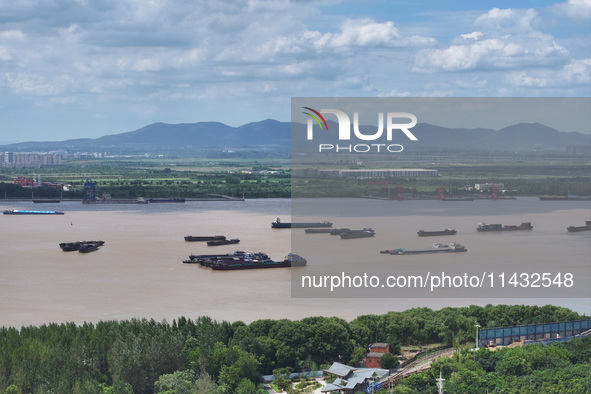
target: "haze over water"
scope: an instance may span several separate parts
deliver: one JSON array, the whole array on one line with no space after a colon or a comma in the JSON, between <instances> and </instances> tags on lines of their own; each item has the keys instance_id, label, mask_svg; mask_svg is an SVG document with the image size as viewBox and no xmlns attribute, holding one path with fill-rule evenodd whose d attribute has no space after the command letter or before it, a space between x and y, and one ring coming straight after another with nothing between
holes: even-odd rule
<instances>
[{"instance_id":1,"label":"haze over water","mask_svg":"<svg viewBox=\"0 0 591 394\"><path fill-rule=\"evenodd\" d=\"M230 253L235 250L264 251L278 261L291 251L291 233L298 230L270 229L274 216L290 221L291 201L287 199L260 199L241 202L188 202L180 204L116 205L89 205L78 202L63 202L59 204L40 204L0 201L0 209L31 209L64 211L65 215L55 216L1 215L0 222L0 326L38 325L53 322L81 322L139 317L172 320L180 316L192 318L205 315L220 320L248 322L264 318L282 318L299 319L306 316L339 316L349 320L363 314L378 313L424 306L436 309L447 306L498 304L554 304L571 308L581 313L591 314L589 299L490 299L397 298L361 299L349 298L326 299L291 298L291 269L274 269L218 272L193 264L181 264L191 254ZM397 217L397 228L409 229L406 242L413 245L393 244L392 237L383 231L371 239L342 242L375 242L377 250L395 247L414 247L418 245L416 231L422 228L428 230L455 226L458 232L473 235L476 222L485 221L509 224L531 221L534 226L530 241L540 245L556 244L558 238L570 236L569 241L591 248L591 233L566 234L566 225L583 225L585 220L591 220L590 202L540 201L534 197L495 203L488 202L390 201L373 201L386 207L404 206L405 214ZM62 252L57 244L79 240L102 240L106 243L99 251L91 253ZM205 243L183 241L185 235L219 235L242 240L238 245L207 247ZM467 258L488 259L492 266L497 258L494 253L482 254L470 253L487 243L499 241L486 236L469 238ZM319 211L317 220L331 220L329 211ZM310 266L335 263L307 258ZM318 243L329 235L310 235L310 241ZM463 209L461 221L454 220ZM433 223L433 228L426 228L425 223ZM489 220L501 216L503 221ZM440 240L427 238L429 243Z\"/></svg>"}]
</instances>

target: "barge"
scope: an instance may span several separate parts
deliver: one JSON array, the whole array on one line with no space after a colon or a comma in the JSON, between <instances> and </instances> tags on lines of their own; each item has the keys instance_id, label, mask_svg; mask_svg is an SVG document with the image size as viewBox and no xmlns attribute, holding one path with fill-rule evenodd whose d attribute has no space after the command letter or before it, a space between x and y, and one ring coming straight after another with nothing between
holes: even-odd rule
<instances>
[{"instance_id":1,"label":"barge","mask_svg":"<svg viewBox=\"0 0 591 394\"><path fill-rule=\"evenodd\" d=\"M185 241L190 242L202 242L218 240L225 240L226 238L225 236L221 235L216 235L214 236L186 236L184 237Z\"/></svg>"},{"instance_id":2,"label":"barge","mask_svg":"<svg viewBox=\"0 0 591 394\"><path fill-rule=\"evenodd\" d=\"M10 210L6 210L2 213L5 215L64 215L64 212L54 211L50 211L28 210L23 210L14 209Z\"/></svg>"},{"instance_id":3,"label":"barge","mask_svg":"<svg viewBox=\"0 0 591 394\"><path fill-rule=\"evenodd\" d=\"M184 203L185 199L181 197L171 197L169 198L149 198L147 201L150 203Z\"/></svg>"},{"instance_id":4,"label":"barge","mask_svg":"<svg viewBox=\"0 0 591 394\"><path fill-rule=\"evenodd\" d=\"M289 253L283 261L263 260L236 259L233 261L218 260L211 265L211 270L219 270L223 271L232 270L257 269L290 267L302 267L307 265L307 260L297 254Z\"/></svg>"},{"instance_id":5,"label":"barge","mask_svg":"<svg viewBox=\"0 0 591 394\"><path fill-rule=\"evenodd\" d=\"M519 225L511 225L493 224L477 223L477 231L485 232L490 231L509 231L530 230L534 229L530 222L524 222Z\"/></svg>"},{"instance_id":6,"label":"barge","mask_svg":"<svg viewBox=\"0 0 591 394\"><path fill-rule=\"evenodd\" d=\"M60 243L59 245L62 250L63 251L67 252L72 251L79 251L80 249L89 245L93 245L102 246L104 245L104 241L76 241L74 242L70 242Z\"/></svg>"},{"instance_id":7,"label":"barge","mask_svg":"<svg viewBox=\"0 0 591 394\"><path fill-rule=\"evenodd\" d=\"M207 241L207 245L210 246L218 246L223 245L236 244L240 242L240 240L238 239L220 239L218 240L213 240Z\"/></svg>"},{"instance_id":8,"label":"barge","mask_svg":"<svg viewBox=\"0 0 591 394\"><path fill-rule=\"evenodd\" d=\"M420 230L417 232L418 236L437 236L450 235L454 235L458 232L454 229L444 229L446 230L432 231L428 231Z\"/></svg>"},{"instance_id":9,"label":"barge","mask_svg":"<svg viewBox=\"0 0 591 394\"><path fill-rule=\"evenodd\" d=\"M341 239L352 239L361 238L372 237L375 235L375 231L373 229L369 228L365 228L361 230L349 230L351 231L341 233L340 236Z\"/></svg>"},{"instance_id":10,"label":"barge","mask_svg":"<svg viewBox=\"0 0 591 394\"><path fill-rule=\"evenodd\" d=\"M272 223L270 227L279 229L282 228L315 228L332 227L332 223L327 221L319 222L315 222L305 223L307 222L297 223L281 222L280 218L275 218Z\"/></svg>"},{"instance_id":11,"label":"barge","mask_svg":"<svg viewBox=\"0 0 591 394\"><path fill-rule=\"evenodd\" d=\"M411 250L400 248L389 250L379 251L383 254L398 255L425 254L445 253L466 252L467 250L464 246L455 242L453 242L448 245L436 245L433 249Z\"/></svg>"},{"instance_id":12,"label":"barge","mask_svg":"<svg viewBox=\"0 0 591 394\"><path fill-rule=\"evenodd\" d=\"M586 225L584 226L568 226L567 229L568 232L574 232L591 231L591 221L585 221Z\"/></svg>"}]
</instances>

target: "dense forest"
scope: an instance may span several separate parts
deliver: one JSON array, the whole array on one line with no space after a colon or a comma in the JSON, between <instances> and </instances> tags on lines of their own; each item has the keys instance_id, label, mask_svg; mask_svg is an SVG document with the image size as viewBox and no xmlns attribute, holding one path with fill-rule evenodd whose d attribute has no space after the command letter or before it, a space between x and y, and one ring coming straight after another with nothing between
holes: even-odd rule
<instances>
[{"instance_id":1,"label":"dense forest","mask_svg":"<svg viewBox=\"0 0 591 394\"><path fill-rule=\"evenodd\" d=\"M362 315L350 322L336 317L309 317L298 321L265 319L246 324L242 322L218 322L204 316L194 320L181 317L170 323L151 320L108 321L78 325L71 323L18 328L6 327L0 328L0 393L256 393L261 391L261 376L288 370L309 371L327 367L330 362L337 361L353 365L361 360L369 344L376 341L390 343L393 352L398 353L403 346L436 343L457 345L466 340L475 340L474 324L491 327L581 319L578 314L568 309L554 306L490 305L483 307L473 305L468 307L439 309L418 308L381 315ZM552 350L551 360L544 364L547 350L528 347L504 361L503 351L489 355L483 351L473 354L461 352L451 359L438 362L449 384L455 384L459 393L473 380L492 373L490 379L495 381L487 387L500 388L527 383L526 375L534 379L550 379L551 373L559 374L552 378L561 383L563 376L575 376L589 387L589 376L581 373L581 362L589 371L589 342L584 346L574 346L572 353L568 344L559 350ZM434 386L434 370L408 378L400 389L404 393L430 391ZM556 372L539 372L542 367L560 367L563 375Z\"/></svg>"}]
</instances>

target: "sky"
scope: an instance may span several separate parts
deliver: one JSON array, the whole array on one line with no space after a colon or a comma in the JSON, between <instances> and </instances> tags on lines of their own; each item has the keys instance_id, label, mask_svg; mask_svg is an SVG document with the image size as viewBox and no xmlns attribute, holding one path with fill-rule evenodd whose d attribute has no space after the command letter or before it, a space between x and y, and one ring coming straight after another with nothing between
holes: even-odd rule
<instances>
[{"instance_id":1,"label":"sky","mask_svg":"<svg viewBox=\"0 0 591 394\"><path fill-rule=\"evenodd\" d=\"M591 97L591 0L548 1L544 0L507 1L315 0L186 1L181 0L0 0L0 143L30 141L58 141L76 138L91 138L131 131L156 122L185 123L216 121L235 126L267 119L290 121L292 97Z\"/></svg>"}]
</instances>

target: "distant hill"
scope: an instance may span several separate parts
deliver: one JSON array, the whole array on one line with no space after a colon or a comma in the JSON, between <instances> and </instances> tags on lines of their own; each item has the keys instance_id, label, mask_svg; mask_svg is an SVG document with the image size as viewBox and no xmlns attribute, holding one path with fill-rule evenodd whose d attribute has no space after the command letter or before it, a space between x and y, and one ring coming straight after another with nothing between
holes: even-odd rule
<instances>
[{"instance_id":1,"label":"distant hill","mask_svg":"<svg viewBox=\"0 0 591 394\"><path fill-rule=\"evenodd\" d=\"M0 151L22 152L62 150L74 152L150 153L215 149L249 149L268 148L272 150L288 151L292 145L291 132L291 123L268 119L258 122L249 123L238 127L233 127L217 122L206 122L177 124L155 123L136 130L119 134L108 135L95 139L76 139L57 142L26 142L0 146ZM574 132L562 132L538 123L520 123L498 130L481 128L467 129L453 129L419 122L411 131L418 138L419 142L411 142L401 134L400 139L392 142L403 144L406 152L434 151L443 152L474 152L483 151L516 152L550 151L565 152L566 146L583 145L591 145L591 135ZM325 131L315 133L314 143L334 143L334 134ZM297 125L301 130L299 142L305 143L305 125ZM329 131L337 128L337 124L329 122ZM375 130L373 126L365 130Z\"/></svg>"}]
</instances>

